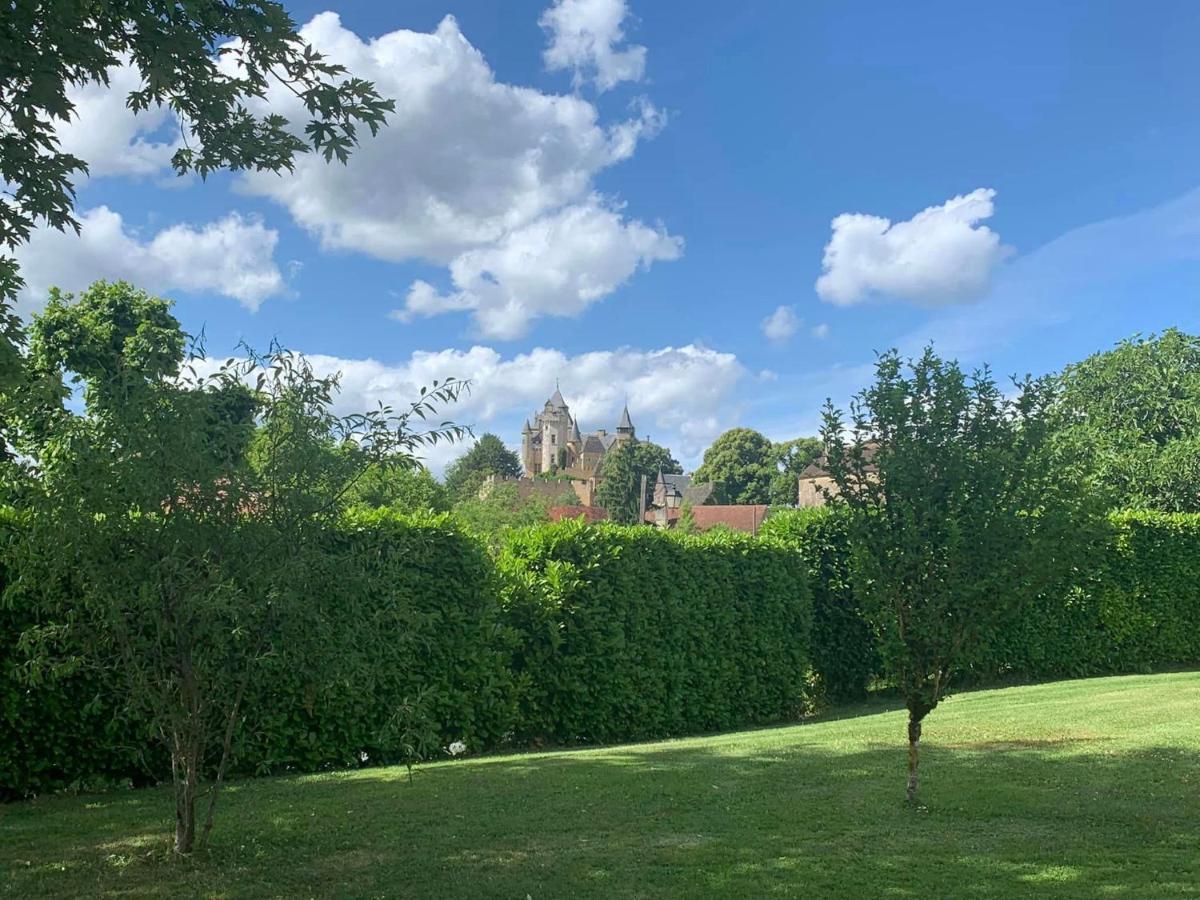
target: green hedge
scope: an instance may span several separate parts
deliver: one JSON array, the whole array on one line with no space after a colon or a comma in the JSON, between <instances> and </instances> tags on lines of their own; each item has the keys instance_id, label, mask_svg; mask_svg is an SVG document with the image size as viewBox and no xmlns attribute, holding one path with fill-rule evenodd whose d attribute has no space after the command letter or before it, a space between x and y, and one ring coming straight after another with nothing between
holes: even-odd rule
<instances>
[{"instance_id":1,"label":"green hedge","mask_svg":"<svg viewBox=\"0 0 1200 900\"><path fill-rule=\"evenodd\" d=\"M1096 548L1094 558L1081 561L1072 589L1042 596L972 648L955 679L959 685L1013 679L1036 679L1125 673L1200 663L1200 515L1139 511L1112 514L1106 543ZM814 671L830 699L849 699L863 694L870 679L881 674L874 637L864 621L851 581L844 531L838 518L846 512L821 509L776 512L763 524L762 536L795 547L809 560L814 604L812 653Z\"/></svg>"},{"instance_id":2,"label":"green hedge","mask_svg":"<svg viewBox=\"0 0 1200 900\"><path fill-rule=\"evenodd\" d=\"M1137 511L1112 514L1108 544L1078 579L1079 583L1065 594L1043 596L975 650L963 677L977 681L1011 677L1030 679L1128 673L1200 662L1200 515Z\"/></svg>"},{"instance_id":3,"label":"green hedge","mask_svg":"<svg viewBox=\"0 0 1200 900\"><path fill-rule=\"evenodd\" d=\"M472 749L496 745L513 728L516 703L509 662L515 637L501 620L495 569L482 543L464 534L450 516L429 514L406 517L383 510L353 514L332 538L328 560L333 590L313 592L310 615L296 626L320 635L332 629L352 633L353 654L313 655L311 634L290 642L285 635L278 652L266 658L244 702L245 724L238 730L232 771L243 773L306 771L371 762L394 762L434 754L453 740L464 740ZM149 781L169 778L167 759L145 724L131 719L121 706L121 681L82 671L30 685L23 677L19 635L35 622L9 600L0 607L0 799L106 779Z\"/></svg>"},{"instance_id":4,"label":"green hedge","mask_svg":"<svg viewBox=\"0 0 1200 900\"><path fill-rule=\"evenodd\" d=\"M506 578L505 606L510 623L524 636L513 663L521 685L517 738L523 742L606 742L670 736L780 721L795 717L805 705L811 608L803 558L790 548L734 533L695 537L645 529L569 521L522 531L511 536L499 561Z\"/></svg>"},{"instance_id":5,"label":"green hedge","mask_svg":"<svg viewBox=\"0 0 1200 900\"><path fill-rule=\"evenodd\" d=\"M333 661L301 652L312 640L285 641L247 701L247 722L239 734L234 768L240 772L308 771L335 766L402 761L463 739L473 751L508 745L633 740L725 729L794 718L819 693L832 701L858 697L879 674L878 654L851 587L843 522L835 510L776 512L756 538L728 532L697 536L569 521L510 534L497 562L449 516L404 517L383 511L354 515L332 536L329 562L337 587L313 593L312 618L298 628L351 631L355 652ZM1043 597L973 652L959 682L1110 674L1200 663L1200 514L1123 513L1112 517L1108 543L1067 592ZM19 635L37 622L8 598L0 607L0 799L106 779L151 780L167 776L166 760L147 727L122 711L119 679L78 670L30 686L24 677ZM20 526L12 515L0 512L0 541Z\"/></svg>"},{"instance_id":6,"label":"green hedge","mask_svg":"<svg viewBox=\"0 0 1200 900\"><path fill-rule=\"evenodd\" d=\"M335 537L330 560L337 587L327 596L313 597L313 616L323 620L300 625L351 632L352 654L332 661L289 653L286 638L281 653L266 660L259 691L247 698L247 709L255 712L253 728L243 729L237 756L239 769L272 772L358 765L364 752L371 763L396 762L434 754L454 740L463 740L472 748L495 746L514 727L515 695L508 662L515 637L501 622L495 570L483 544L464 533L450 515L425 513L408 516L384 509L355 512Z\"/></svg>"},{"instance_id":7,"label":"green hedge","mask_svg":"<svg viewBox=\"0 0 1200 900\"><path fill-rule=\"evenodd\" d=\"M817 693L823 701L837 702L857 699L866 695L869 685L881 673L881 663L870 628L864 620L861 607L851 583L845 510L833 507L775 511L763 524L759 538L795 547L806 560L808 579L811 586L813 611L811 650Z\"/></svg>"}]
</instances>

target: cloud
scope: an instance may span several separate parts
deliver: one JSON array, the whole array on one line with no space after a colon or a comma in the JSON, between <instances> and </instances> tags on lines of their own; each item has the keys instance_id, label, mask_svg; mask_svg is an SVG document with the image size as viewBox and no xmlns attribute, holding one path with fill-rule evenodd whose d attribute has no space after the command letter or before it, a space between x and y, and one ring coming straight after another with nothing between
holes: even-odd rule
<instances>
[{"instance_id":1,"label":"cloud","mask_svg":"<svg viewBox=\"0 0 1200 900\"><path fill-rule=\"evenodd\" d=\"M816 291L824 301L843 306L858 304L873 295L902 299L926 306L945 306L974 300L986 293L994 268L1012 251L1000 243L1000 236L979 222L993 216L995 190L981 188L920 212L910 220L896 223L878 216L848 213L837 216L832 223L832 235L824 250L823 273L816 281Z\"/></svg>"},{"instance_id":2,"label":"cloud","mask_svg":"<svg viewBox=\"0 0 1200 900\"><path fill-rule=\"evenodd\" d=\"M678 259L683 243L663 230L623 220L618 212L605 208L597 198L586 204L571 206L506 235L499 243L463 253L449 267L456 291L444 295L422 280L411 287L404 309L396 313L404 321L416 315L429 316L455 310L472 310L483 334L510 340L523 334L532 318L542 315L575 315L613 291L639 268L647 268L653 261Z\"/></svg>"},{"instance_id":3,"label":"cloud","mask_svg":"<svg viewBox=\"0 0 1200 900\"><path fill-rule=\"evenodd\" d=\"M826 339L830 333L830 326L824 322L813 327L811 331L813 337L822 340Z\"/></svg>"},{"instance_id":4,"label":"cloud","mask_svg":"<svg viewBox=\"0 0 1200 900\"><path fill-rule=\"evenodd\" d=\"M764 335L772 342L781 344L787 342L799 329L804 322L797 315L793 306L779 305L773 313L762 320L761 327Z\"/></svg>"},{"instance_id":5,"label":"cloud","mask_svg":"<svg viewBox=\"0 0 1200 900\"><path fill-rule=\"evenodd\" d=\"M488 346L413 353L408 359L390 364L371 359L351 359L315 354L306 355L319 374L342 373L341 390L335 404L343 415L383 403L399 408L418 396L421 387L451 377L471 380L472 392L444 411L444 418L476 427L476 433L493 430L514 447L519 447L521 422L541 408L558 383L582 430L614 429L626 397L638 434L670 447L680 461L696 462L713 438L735 421L734 389L748 373L735 355L692 344L649 350L625 348L569 356L556 349L538 348L509 357ZM461 446L429 448L428 463L436 470L463 451Z\"/></svg>"},{"instance_id":6,"label":"cloud","mask_svg":"<svg viewBox=\"0 0 1200 900\"><path fill-rule=\"evenodd\" d=\"M646 48L638 45L621 46L626 38L622 25L629 14L627 4L622 0L557 0L540 18L539 23L549 36L550 44L544 52L545 65L552 71L571 69L573 85L578 89L589 81L600 91L607 91L623 81L640 81L644 75Z\"/></svg>"},{"instance_id":7,"label":"cloud","mask_svg":"<svg viewBox=\"0 0 1200 900\"><path fill-rule=\"evenodd\" d=\"M521 333L529 320L542 315L575 315L616 288L639 266L678 257L681 242L659 227L620 217L616 200L596 197L593 181L599 172L632 156L638 144L663 127L663 114L645 101L626 119L602 124L596 107L578 96L559 96L498 82L480 52L467 41L454 18L447 15L431 34L398 29L366 42L342 26L337 14L322 12L301 29L304 39L394 100L397 109L377 138L365 138L346 165L329 165L311 154L299 157L293 173L246 173L240 183L244 190L276 200L327 249L356 251L391 262L421 260L449 267L452 285L445 294L425 282L412 285L408 310L416 315L470 310L483 336L506 338ZM268 104L300 127L308 116L284 87L270 90ZM536 245L547 237L568 241L564 249ZM557 274L534 271L546 262L565 266ZM562 230L580 227L596 244ZM519 253L531 251L524 266Z\"/></svg>"},{"instance_id":8,"label":"cloud","mask_svg":"<svg viewBox=\"0 0 1200 900\"><path fill-rule=\"evenodd\" d=\"M92 82L68 89L68 98L76 105L71 121L57 124L56 131L62 152L74 155L88 163L90 176L153 176L163 174L169 166L171 157L180 144L177 119L168 108L152 107L136 115L126 106L129 93L142 87L141 75L135 67L123 64L108 70L109 85ZM168 129L172 129L170 139L155 140Z\"/></svg>"},{"instance_id":9,"label":"cloud","mask_svg":"<svg viewBox=\"0 0 1200 900\"><path fill-rule=\"evenodd\" d=\"M285 282L273 259L278 234L258 221L232 213L219 220L199 226L180 224L161 230L146 241L125 225L121 215L102 205L79 214L80 234L39 227L16 254L26 285L18 299L18 307L23 313L43 306L50 286L78 292L97 279L125 279L152 291L176 290L217 293L236 299L249 309L256 309L265 298L283 292Z\"/></svg>"}]
</instances>

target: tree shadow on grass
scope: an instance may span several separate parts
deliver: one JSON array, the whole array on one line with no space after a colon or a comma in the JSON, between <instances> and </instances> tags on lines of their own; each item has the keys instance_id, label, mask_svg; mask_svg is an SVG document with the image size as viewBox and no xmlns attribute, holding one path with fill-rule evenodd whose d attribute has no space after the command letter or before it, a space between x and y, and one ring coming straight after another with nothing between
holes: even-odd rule
<instances>
[{"instance_id":1,"label":"tree shadow on grass","mask_svg":"<svg viewBox=\"0 0 1200 900\"><path fill-rule=\"evenodd\" d=\"M1101 739L926 745L921 807L903 804L904 747L858 746L839 753L801 741L762 745L698 743L538 756L497 758L423 767L411 782L396 769L241 782L225 800L212 852L180 865L163 859L171 804L165 791L146 791L143 803L88 809L86 799L12 807L0 825L4 887L18 896L118 892L142 896L294 896L611 897L786 896L1061 897L1190 895L1200 889L1200 754L1170 746L1120 752Z\"/></svg>"}]
</instances>

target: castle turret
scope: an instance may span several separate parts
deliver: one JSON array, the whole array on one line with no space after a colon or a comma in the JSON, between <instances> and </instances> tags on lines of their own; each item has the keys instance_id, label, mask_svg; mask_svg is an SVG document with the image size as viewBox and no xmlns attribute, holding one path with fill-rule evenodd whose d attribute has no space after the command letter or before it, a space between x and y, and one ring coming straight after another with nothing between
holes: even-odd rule
<instances>
[{"instance_id":1,"label":"castle turret","mask_svg":"<svg viewBox=\"0 0 1200 900\"><path fill-rule=\"evenodd\" d=\"M623 409L621 417L616 429L616 432L619 440L634 439L636 436L634 427L626 404Z\"/></svg>"}]
</instances>

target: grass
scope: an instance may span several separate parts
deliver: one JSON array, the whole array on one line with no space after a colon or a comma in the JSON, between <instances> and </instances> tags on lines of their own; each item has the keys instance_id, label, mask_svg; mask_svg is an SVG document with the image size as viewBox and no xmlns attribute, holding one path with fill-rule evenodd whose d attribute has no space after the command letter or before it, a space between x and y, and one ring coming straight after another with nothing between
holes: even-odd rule
<instances>
[{"instance_id":1,"label":"grass","mask_svg":"<svg viewBox=\"0 0 1200 900\"><path fill-rule=\"evenodd\" d=\"M903 712L878 706L841 711L837 718L791 727L604 749L470 759L424 766L411 783L402 768L237 782L224 799L211 851L184 862L169 859L170 795L162 789L48 798L0 807L0 892L3 896L260 897L770 897L1200 897L1200 672L1073 681L952 696L926 722L922 808L904 806Z\"/></svg>"}]
</instances>

